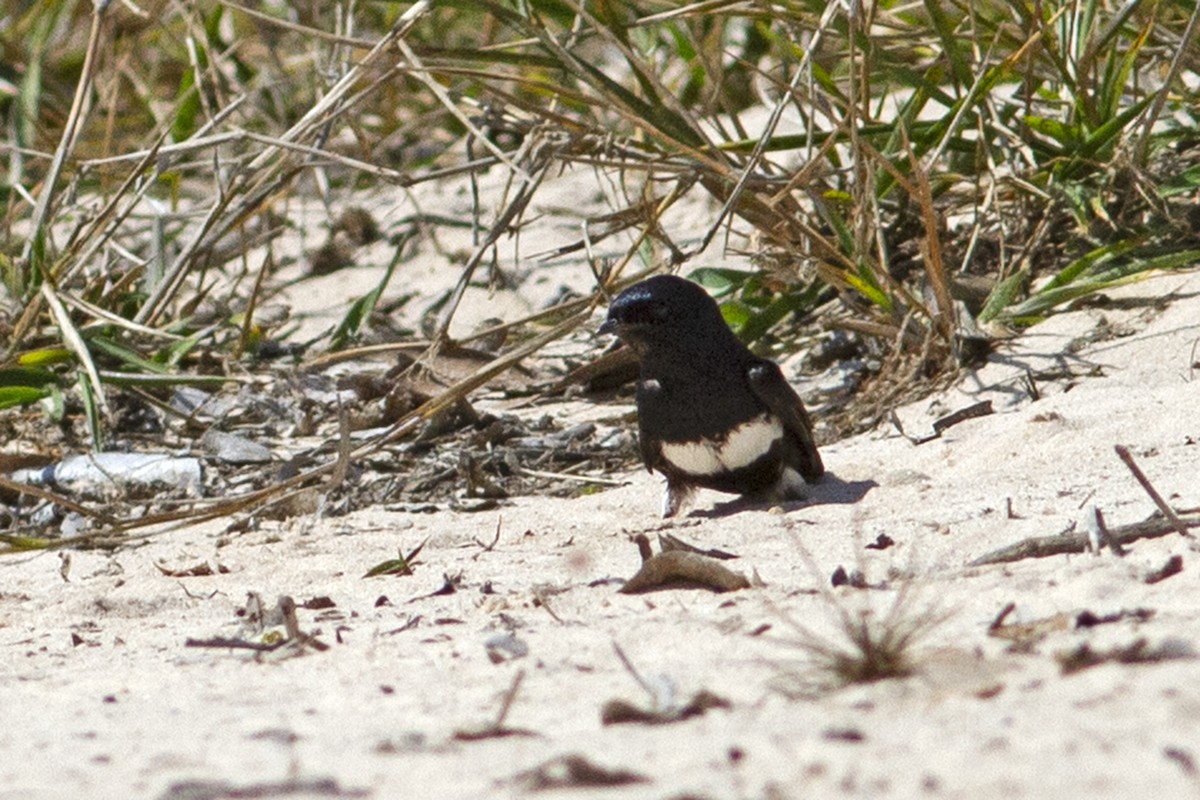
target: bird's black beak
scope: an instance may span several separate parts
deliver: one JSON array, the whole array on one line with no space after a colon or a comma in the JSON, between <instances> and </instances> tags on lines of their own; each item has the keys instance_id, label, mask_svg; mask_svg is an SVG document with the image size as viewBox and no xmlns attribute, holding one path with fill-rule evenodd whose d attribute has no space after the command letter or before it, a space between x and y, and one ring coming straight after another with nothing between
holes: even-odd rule
<instances>
[{"instance_id":1,"label":"bird's black beak","mask_svg":"<svg viewBox=\"0 0 1200 800\"><path fill-rule=\"evenodd\" d=\"M620 325L617 319L609 316L597 331L597 335L619 334Z\"/></svg>"}]
</instances>

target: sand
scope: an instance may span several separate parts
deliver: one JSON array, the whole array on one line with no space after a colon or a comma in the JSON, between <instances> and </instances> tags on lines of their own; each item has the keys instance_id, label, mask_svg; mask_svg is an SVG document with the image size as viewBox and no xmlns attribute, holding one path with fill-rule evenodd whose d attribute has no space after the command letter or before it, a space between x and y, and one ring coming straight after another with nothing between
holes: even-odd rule
<instances>
[{"instance_id":1,"label":"sand","mask_svg":"<svg viewBox=\"0 0 1200 800\"><path fill-rule=\"evenodd\" d=\"M798 798L802 797L943 798L1184 797L1200 795L1200 679L1197 541L1174 534L1131 544L1126 553L1060 555L982 567L968 564L997 547L1082 526L1086 507L1098 506L1111 527L1143 520L1155 507L1112 449L1125 444L1161 494L1180 509L1200 504L1200 274L1175 272L1109 293L1111 304L1063 313L1003 345L986 366L949 391L898 410L905 432L923 436L942 415L989 398L996 413L964 422L917 446L890 425L824 448L829 474L807 502L787 509L727 508L723 496L701 492L691 515L665 525L658 519L659 477L630 471L625 486L574 499L521 497L487 512L416 514L373 509L334 519L306 517L232 534L217 524L175 531L115 552L73 551L66 570L57 552L6 557L0 567L0 798L422 797ZM681 588L631 597L616 590L640 565L631 534L664 530L700 546L738 554L727 565L753 579L756 587L728 594ZM921 629L909 650L910 676L840 687L803 644L845 642L838 620L864 615L895 630ZM188 640L240 636L249 592L272 606L281 595L296 599L299 627L327 646L269 652L185 646ZM673 709L705 689L728 704L671 724L601 724L601 708L612 699ZM568 769L570 756L638 781L610 787L535 788L539 780L592 774ZM1107 663L1065 674L1060 660L1085 644L1091 653L1159 654L1149 663ZM366 569L429 538L413 575L366 579ZM522 676L503 723L512 735L471 740L458 735L494 722L517 676ZM870 588L830 587L837 567L861 571ZM213 576L173 577L162 572L204 563L228 569ZM1153 584L1145 580L1176 555L1183 571ZM989 635L989 628L1010 602L1005 631L1020 641ZM1117 620L1078 628L1083 612ZM456 576L454 594L439 594L445 575ZM1024 382L1027 369L1036 375L1036 402ZM329 598L331 608L303 608L312 598ZM882 534L896 544L869 550ZM648 689L622 663L619 647Z\"/></svg>"}]
</instances>

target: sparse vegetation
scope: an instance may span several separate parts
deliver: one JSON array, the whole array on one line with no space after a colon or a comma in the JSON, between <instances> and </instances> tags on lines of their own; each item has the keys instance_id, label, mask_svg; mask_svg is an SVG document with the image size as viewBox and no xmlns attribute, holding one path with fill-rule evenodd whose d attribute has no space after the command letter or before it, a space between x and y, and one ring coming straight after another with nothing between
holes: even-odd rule
<instances>
[{"instance_id":1,"label":"sparse vegetation","mask_svg":"<svg viewBox=\"0 0 1200 800\"><path fill-rule=\"evenodd\" d=\"M0 113L6 132L0 237L0 408L36 407L67 432L66 446L99 448L123 436L120 396L161 409L170 391L191 383L219 386L270 358L360 345L391 290L391 270L326 339L295 343L264 308L295 273L280 240L303 233L292 204L311 197L330 210L329 268L338 269L360 241L332 220L350 195L502 170L511 177L503 196L478 199L473 220L444 220L423 211L386 230L394 265L445 225L474 225L476 246L463 260L460 287L433 304L425 327L432 348L444 348L464 288L510 266L497 243L533 223L529 209L545 177L563 170L594 170L611 208L580 212L579 270L593 269L609 292L637 268L683 268L723 294L729 319L746 339L771 348L792 320L848 329L883 367L860 395L872 410L838 422L841 431L868 424L922 380L952 372L965 357L962 331L976 320L986 336L1032 323L1074 300L1157 270L1188 267L1200 261L1200 70L1195 2L780 3L706 2L479 2L328 4L201 2L135 4L52 0L12 5L0 14ZM397 411L382 439L355 448L355 456L402 437L545 344L575 331L602 293L497 326L539 325L520 342L445 391ZM697 194L712 199L704 237L684 240L673 227L672 209ZM237 509L329 478L335 467L327 463L238 500ZM713 242L754 257L757 271L725 271L694 259ZM852 621L864 645L887 648L861 619ZM591 246L606 238L620 243L602 257Z\"/></svg>"},{"instance_id":2,"label":"sparse vegetation","mask_svg":"<svg viewBox=\"0 0 1200 800\"><path fill-rule=\"evenodd\" d=\"M947 619L948 613L932 604L917 602L919 592L910 581L895 589L885 590L892 596L890 605L880 614L871 602L873 590L852 590L860 593L852 599L824 592L822 604L834 618L834 634L822 634L788 614L783 617L792 634L784 642L805 654L807 663L798 669L792 666L782 666L777 686L786 693L811 694L854 684L909 676L918 670L917 651L922 640Z\"/></svg>"}]
</instances>

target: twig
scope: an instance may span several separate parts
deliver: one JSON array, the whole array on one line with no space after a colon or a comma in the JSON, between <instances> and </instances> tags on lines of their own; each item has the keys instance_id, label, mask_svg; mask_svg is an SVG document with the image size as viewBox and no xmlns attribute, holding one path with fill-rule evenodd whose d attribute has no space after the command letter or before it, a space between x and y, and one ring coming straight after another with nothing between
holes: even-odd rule
<instances>
[{"instance_id":1,"label":"twig","mask_svg":"<svg viewBox=\"0 0 1200 800\"><path fill-rule=\"evenodd\" d=\"M473 542L482 548L481 553L491 552L498 543L500 538L501 532L502 518L498 518L493 539L490 543L486 544L482 542L477 538L473 538ZM477 556L481 554L476 554Z\"/></svg>"},{"instance_id":2,"label":"twig","mask_svg":"<svg viewBox=\"0 0 1200 800\"><path fill-rule=\"evenodd\" d=\"M1050 536L1028 538L1014 544L990 552L970 562L968 566L979 566L1020 561L1029 558L1040 558L1056 555L1086 552L1089 545L1089 533L1072 531ZM1152 517L1141 522L1109 529L1110 540L1125 545L1141 539L1158 538L1178 531L1174 524L1160 518ZM1200 513L1191 513L1178 519L1185 527L1200 527Z\"/></svg>"},{"instance_id":3,"label":"twig","mask_svg":"<svg viewBox=\"0 0 1200 800\"><path fill-rule=\"evenodd\" d=\"M460 729L454 733L454 739L462 741L474 741L491 738L499 738L511 736L535 736L534 731L518 728L510 728L504 725L506 718L517 696L520 687L527 673L522 669L515 674L512 683L505 693L501 700L501 705L495 721L477 729Z\"/></svg>"},{"instance_id":4,"label":"twig","mask_svg":"<svg viewBox=\"0 0 1200 800\"><path fill-rule=\"evenodd\" d=\"M1117 454L1130 470L1141 486L1147 493L1163 515L1171 522L1177 532L1188 538L1192 538L1186 527L1173 510L1156 490L1134 460L1132 455L1128 449L1121 445L1115 445L1114 448Z\"/></svg>"},{"instance_id":5,"label":"twig","mask_svg":"<svg viewBox=\"0 0 1200 800\"><path fill-rule=\"evenodd\" d=\"M259 652L271 652L289 643L288 639L281 639L270 643L254 642L239 639L220 637L205 639L187 638L183 646L191 648L247 649Z\"/></svg>"},{"instance_id":6,"label":"twig","mask_svg":"<svg viewBox=\"0 0 1200 800\"><path fill-rule=\"evenodd\" d=\"M86 116L88 102L92 95L103 21L110 3L94 3L91 26L81 74L60 142L42 186L30 225L31 234L22 254L22 260L31 259L35 243L43 234L50 205L55 193L56 185L67 157L74 148L82 119Z\"/></svg>"},{"instance_id":7,"label":"twig","mask_svg":"<svg viewBox=\"0 0 1200 800\"><path fill-rule=\"evenodd\" d=\"M492 225L481 243L464 266L459 280L439 315L436 327L435 343L441 342L447 337L450 324L473 275L478 266L503 235L509 231L515 219L523 213L536 192L552 163L548 159L542 164L537 165L533 175L522 183L515 198L501 213Z\"/></svg>"},{"instance_id":8,"label":"twig","mask_svg":"<svg viewBox=\"0 0 1200 800\"><path fill-rule=\"evenodd\" d=\"M256 310L263 287L264 279L268 272L273 272L275 267L273 249L266 253L256 274L253 287L246 301L241 329L233 351L233 359L240 359L245 351L255 330L254 319Z\"/></svg>"},{"instance_id":9,"label":"twig","mask_svg":"<svg viewBox=\"0 0 1200 800\"><path fill-rule=\"evenodd\" d=\"M1017 608L1015 602L1010 601L1004 606L989 625L988 630L989 635L993 635L1003 627L1005 619Z\"/></svg>"},{"instance_id":10,"label":"twig","mask_svg":"<svg viewBox=\"0 0 1200 800\"><path fill-rule=\"evenodd\" d=\"M342 402L339 395L338 402L338 434L337 451L335 465L330 480L330 489L339 489L344 482L349 471L352 447L351 440L351 428L349 410Z\"/></svg>"},{"instance_id":11,"label":"twig","mask_svg":"<svg viewBox=\"0 0 1200 800\"><path fill-rule=\"evenodd\" d=\"M65 345L73 352L81 365L90 384L98 407L105 420L111 419L110 413L105 397L103 384L87 346L71 319L47 276L40 287L41 293L50 309ZM101 430L90 430L93 442L100 443ZM88 415L89 426L93 425L92 416Z\"/></svg>"},{"instance_id":12,"label":"twig","mask_svg":"<svg viewBox=\"0 0 1200 800\"><path fill-rule=\"evenodd\" d=\"M1135 160L1139 167L1145 167L1151 136L1154 131L1155 124L1160 117L1170 94L1172 85L1177 80L1184 65L1189 59L1188 54L1194 52L1192 41L1195 37L1200 21L1200 4L1196 4L1186 28L1182 35L1166 75L1163 79L1149 110L1144 117L1141 134L1134 148Z\"/></svg>"},{"instance_id":13,"label":"twig","mask_svg":"<svg viewBox=\"0 0 1200 800\"><path fill-rule=\"evenodd\" d=\"M551 618L560 624L565 624L563 619L556 614L547 599L545 591L535 589L533 593L536 601L536 604L543 608Z\"/></svg>"},{"instance_id":14,"label":"twig","mask_svg":"<svg viewBox=\"0 0 1200 800\"><path fill-rule=\"evenodd\" d=\"M1108 528L1101 510L1098 506L1092 505L1085 512L1084 520L1088 535L1088 549L1099 555L1101 548L1106 545L1115 556L1124 557L1127 553L1114 538Z\"/></svg>"},{"instance_id":15,"label":"twig","mask_svg":"<svg viewBox=\"0 0 1200 800\"><path fill-rule=\"evenodd\" d=\"M950 295L949 286L943 261L939 225L929 178L930 165L936 163L931 159L923 163L921 159L913 149L908 134L907 127L901 119L899 129L912 172L912 184L916 191L913 197L920 209L925 235L922 250L922 262L937 305L936 313L931 320L939 331L944 342L952 345L957 324L957 312Z\"/></svg>"},{"instance_id":16,"label":"twig","mask_svg":"<svg viewBox=\"0 0 1200 800\"><path fill-rule=\"evenodd\" d=\"M572 481L610 486L626 486L629 481L586 475L578 475L561 472L554 472L519 468L518 472L524 476L554 480Z\"/></svg>"},{"instance_id":17,"label":"twig","mask_svg":"<svg viewBox=\"0 0 1200 800\"><path fill-rule=\"evenodd\" d=\"M53 503L75 513L101 522L107 525L115 525L119 524L116 519L99 510L89 508L66 497L36 486L20 483L0 475L0 487L9 491L29 495L45 501Z\"/></svg>"},{"instance_id":18,"label":"twig","mask_svg":"<svg viewBox=\"0 0 1200 800\"><path fill-rule=\"evenodd\" d=\"M633 665L618 643L615 640L612 645L615 652L623 665L632 677L651 698L653 700L657 700L657 696L652 686L644 679Z\"/></svg>"},{"instance_id":19,"label":"twig","mask_svg":"<svg viewBox=\"0 0 1200 800\"><path fill-rule=\"evenodd\" d=\"M317 134L330 119L336 115L351 90L362 81L364 75L389 53L397 40L406 35L430 9L430 0L419 0L404 12L393 27L360 61L355 64L286 132L257 155L224 186L198 229L173 261L163 281L155 288L134 317L137 323L153 324L180 288L195 259L225 232L259 209L282 184L291 180L302 169L288 155L293 151L283 143L297 144ZM229 212L233 197L243 195L240 205Z\"/></svg>"},{"instance_id":20,"label":"twig","mask_svg":"<svg viewBox=\"0 0 1200 800\"><path fill-rule=\"evenodd\" d=\"M520 687L525 677L526 673L524 669L517 672L510 687L506 692L502 700L501 707L497 716L494 727L498 730L504 728L504 723L518 693Z\"/></svg>"}]
</instances>

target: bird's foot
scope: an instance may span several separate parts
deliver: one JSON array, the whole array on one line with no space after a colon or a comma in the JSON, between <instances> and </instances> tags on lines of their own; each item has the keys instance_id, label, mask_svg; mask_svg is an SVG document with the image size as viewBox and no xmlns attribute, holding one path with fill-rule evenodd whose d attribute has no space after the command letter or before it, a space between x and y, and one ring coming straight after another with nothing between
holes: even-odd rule
<instances>
[{"instance_id":1,"label":"bird's foot","mask_svg":"<svg viewBox=\"0 0 1200 800\"><path fill-rule=\"evenodd\" d=\"M776 484L763 494L762 499L771 502L783 502L809 499L809 485L798 471L789 466L784 468Z\"/></svg>"}]
</instances>

